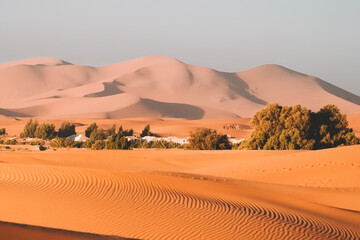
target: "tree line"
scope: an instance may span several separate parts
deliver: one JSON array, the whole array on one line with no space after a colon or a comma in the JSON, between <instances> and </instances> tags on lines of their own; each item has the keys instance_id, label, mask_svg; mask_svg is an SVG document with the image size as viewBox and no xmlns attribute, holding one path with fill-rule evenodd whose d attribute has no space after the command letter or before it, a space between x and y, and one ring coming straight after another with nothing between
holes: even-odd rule
<instances>
[{"instance_id":1,"label":"tree line","mask_svg":"<svg viewBox=\"0 0 360 240\"><path fill-rule=\"evenodd\" d=\"M121 126L117 129L115 125L107 129L103 129L98 126L96 122L89 125L85 131L85 135L88 139L84 142L80 142L67 138L76 134L76 126L68 121L63 121L57 132L54 124L44 123L40 124L35 120L30 119L26 124L23 131L20 135L21 138L37 138L45 140L51 140L51 146L56 148L63 147L72 147L96 149L121 149L144 148L180 148L196 150L223 150L227 149L274 150L301 149L308 150L330 148L334 147L359 144L360 140L355 135L352 129L348 127L348 123L346 115L340 113L340 110L334 105L326 105L317 112L313 112L300 105L290 106L282 106L278 104L270 104L265 108L256 113L251 120L250 124L254 130L250 137L238 144L231 144L228 139L227 135L219 134L216 130L204 128L198 129L190 133L188 140L188 144L181 145L181 144L162 140L150 142L141 139L128 139L127 137L135 135L133 129L125 129ZM150 136L154 135L151 131L150 124L146 124L139 137ZM6 135L6 128L0 128L0 135Z\"/></svg>"}]
</instances>

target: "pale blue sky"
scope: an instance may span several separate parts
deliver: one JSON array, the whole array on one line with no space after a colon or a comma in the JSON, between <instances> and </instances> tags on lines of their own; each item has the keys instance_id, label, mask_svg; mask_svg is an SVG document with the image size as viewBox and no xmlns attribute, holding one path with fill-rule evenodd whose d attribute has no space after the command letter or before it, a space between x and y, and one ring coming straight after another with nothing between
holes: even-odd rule
<instances>
[{"instance_id":1,"label":"pale blue sky","mask_svg":"<svg viewBox=\"0 0 360 240\"><path fill-rule=\"evenodd\" d=\"M298 71L314 75L354 93L360 96L360 79L358 71L360 67L360 0L151 0L0 0L0 63L27 58L44 56L57 57L76 64L99 66L128 60L149 55L160 55L174 57L186 63L207 66L224 71L238 71L268 63L279 64Z\"/></svg>"}]
</instances>

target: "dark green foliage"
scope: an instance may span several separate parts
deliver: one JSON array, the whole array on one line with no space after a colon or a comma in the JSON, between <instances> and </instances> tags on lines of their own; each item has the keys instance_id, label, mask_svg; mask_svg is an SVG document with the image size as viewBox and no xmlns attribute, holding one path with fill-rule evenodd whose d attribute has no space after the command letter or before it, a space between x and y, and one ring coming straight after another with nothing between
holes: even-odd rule
<instances>
[{"instance_id":1,"label":"dark green foliage","mask_svg":"<svg viewBox=\"0 0 360 240\"><path fill-rule=\"evenodd\" d=\"M160 141L155 141L147 143L149 144L149 148L165 149L178 148L183 148L183 146L182 145L178 143L170 142L163 140L158 140Z\"/></svg>"},{"instance_id":2,"label":"dark green foliage","mask_svg":"<svg viewBox=\"0 0 360 240\"><path fill-rule=\"evenodd\" d=\"M123 132L120 132L116 134L109 137L107 141L105 141L105 148L108 149L129 149L131 148L131 144L122 133Z\"/></svg>"},{"instance_id":3,"label":"dark green foliage","mask_svg":"<svg viewBox=\"0 0 360 240\"><path fill-rule=\"evenodd\" d=\"M145 140L141 139L137 139L136 140L132 140L130 141L131 145L131 148L150 148L150 144Z\"/></svg>"},{"instance_id":4,"label":"dark green foliage","mask_svg":"<svg viewBox=\"0 0 360 240\"><path fill-rule=\"evenodd\" d=\"M30 145L44 145L45 143L45 141L41 140L34 140L36 141L32 141L31 140Z\"/></svg>"},{"instance_id":5,"label":"dark green foliage","mask_svg":"<svg viewBox=\"0 0 360 240\"><path fill-rule=\"evenodd\" d=\"M94 150L103 150L105 147L105 141L103 140L97 140L93 143L95 144L92 144L91 149Z\"/></svg>"},{"instance_id":6,"label":"dark green foliage","mask_svg":"<svg viewBox=\"0 0 360 240\"><path fill-rule=\"evenodd\" d=\"M97 128L93 130L90 135L90 139L93 141L102 140L106 139L107 135L105 130L99 129Z\"/></svg>"},{"instance_id":7,"label":"dark green foliage","mask_svg":"<svg viewBox=\"0 0 360 240\"><path fill-rule=\"evenodd\" d=\"M274 150L297 149L316 149L346 145L357 144L359 140L355 136L351 129L347 128L346 116L341 114L336 106L330 105L325 106L319 112L314 113L303 107L296 105L291 107L283 106L276 104L271 104L264 109L256 113L251 120L251 124L254 130L251 136L240 144L240 148Z\"/></svg>"},{"instance_id":8,"label":"dark green foliage","mask_svg":"<svg viewBox=\"0 0 360 240\"><path fill-rule=\"evenodd\" d=\"M334 105L327 105L320 109L320 111L313 115L313 125L312 129L314 137L316 144L315 148L319 149L324 148L329 148L338 146L351 145L359 144L359 139L355 135L352 129L348 128L348 122L345 115L341 114L338 108Z\"/></svg>"},{"instance_id":9,"label":"dark green foliage","mask_svg":"<svg viewBox=\"0 0 360 240\"><path fill-rule=\"evenodd\" d=\"M133 129L126 129L128 130L124 130L123 133L124 136L133 136L134 132Z\"/></svg>"},{"instance_id":10,"label":"dark green foliage","mask_svg":"<svg viewBox=\"0 0 360 240\"><path fill-rule=\"evenodd\" d=\"M23 138L34 138L35 136L35 132L39 124L38 123L35 119L35 121L31 119L29 119L24 128L23 132L21 132L20 137Z\"/></svg>"},{"instance_id":11,"label":"dark green foliage","mask_svg":"<svg viewBox=\"0 0 360 240\"><path fill-rule=\"evenodd\" d=\"M6 133L6 129L4 128L0 128L0 135L5 135Z\"/></svg>"},{"instance_id":12,"label":"dark green foliage","mask_svg":"<svg viewBox=\"0 0 360 240\"><path fill-rule=\"evenodd\" d=\"M111 136L116 134L116 126L114 123L112 127L107 129L108 130L104 130L106 131L106 136Z\"/></svg>"},{"instance_id":13,"label":"dark green foliage","mask_svg":"<svg viewBox=\"0 0 360 240\"><path fill-rule=\"evenodd\" d=\"M96 142L90 139L88 139L83 143L82 147L85 148L91 148L92 146L92 145Z\"/></svg>"},{"instance_id":14,"label":"dark green foliage","mask_svg":"<svg viewBox=\"0 0 360 240\"><path fill-rule=\"evenodd\" d=\"M151 131L150 130L150 126L148 123L144 128L141 134L140 135L141 137L148 136L152 136L153 135Z\"/></svg>"},{"instance_id":15,"label":"dark green foliage","mask_svg":"<svg viewBox=\"0 0 360 240\"><path fill-rule=\"evenodd\" d=\"M95 122L93 123L87 127L87 129L85 131L85 136L89 138L90 138L90 136L93 131L98 129L98 126Z\"/></svg>"},{"instance_id":16,"label":"dark green foliage","mask_svg":"<svg viewBox=\"0 0 360 240\"><path fill-rule=\"evenodd\" d=\"M36 129L36 130L34 134L35 137L38 138L45 140L49 140L54 138L56 133L55 130L55 126L54 124L42 123L44 124L40 124Z\"/></svg>"},{"instance_id":17,"label":"dark green foliage","mask_svg":"<svg viewBox=\"0 0 360 240\"><path fill-rule=\"evenodd\" d=\"M190 133L189 143L186 147L187 149L198 150L218 150L231 149L231 146L228 139L227 135L222 135L217 133L216 130L209 129L203 128L204 129L199 129L195 131Z\"/></svg>"},{"instance_id":18,"label":"dark green foliage","mask_svg":"<svg viewBox=\"0 0 360 240\"><path fill-rule=\"evenodd\" d=\"M82 142L78 142L71 139L63 138L56 138L51 141L50 146L54 148L81 148L83 144Z\"/></svg>"},{"instance_id":19,"label":"dark green foliage","mask_svg":"<svg viewBox=\"0 0 360 240\"><path fill-rule=\"evenodd\" d=\"M13 139L9 140L11 139L5 141L6 146L7 145L16 145L17 144L17 140L15 139Z\"/></svg>"},{"instance_id":20,"label":"dark green foliage","mask_svg":"<svg viewBox=\"0 0 360 240\"><path fill-rule=\"evenodd\" d=\"M69 124L71 123L67 121L63 121L65 122L62 122L61 127L59 129L58 133L58 137L63 138L65 138L69 136L77 134L76 133L75 128L75 124Z\"/></svg>"},{"instance_id":21,"label":"dark green foliage","mask_svg":"<svg viewBox=\"0 0 360 240\"><path fill-rule=\"evenodd\" d=\"M4 140L2 139L0 139L0 144L4 144Z\"/></svg>"}]
</instances>

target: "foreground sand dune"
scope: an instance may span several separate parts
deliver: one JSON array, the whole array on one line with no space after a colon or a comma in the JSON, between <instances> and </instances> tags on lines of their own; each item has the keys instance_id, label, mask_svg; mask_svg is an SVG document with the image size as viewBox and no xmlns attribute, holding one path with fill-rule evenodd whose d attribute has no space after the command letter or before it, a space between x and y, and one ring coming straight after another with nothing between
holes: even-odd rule
<instances>
[{"instance_id":1,"label":"foreground sand dune","mask_svg":"<svg viewBox=\"0 0 360 240\"><path fill-rule=\"evenodd\" d=\"M167 151L151 150L115 151L60 150L53 152L1 152L0 191L1 195L0 220L10 222L105 235L113 235L130 238L151 239L331 239L360 239L360 203L358 203L360 188L359 146L317 151L196 151L171 150ZM323 179L326 174L327 183L324 187L317 185L304 185L304 181L316 183L316 179ZM297 165L288 176L288 163ZM280 170L276 173L268 174L266 172L276 168ZM315 174L309 164L316 168ZM237 169L234 173L229 169Z\"/></svg>"},{"instance_id":2,"label":"foreground sand dune","mask_svg":"<svg viewBox=\"0 0 360 240\"><path fill-rule=\"evenodd\" d=\"M88 118L132 118L136 117L201 119L208 118L222 118L249 117L269 103L279 103L283 105L289 105L300 104L316 111L326 104L335 104L345 113L360 113L360 97L330 84L318 78L293 71L281 66L268 64L236 73L229 73L217 71L206 67L195 66L183 63L173 58L157 56L150 56L129 61L101 67L81 66L74 65L57 58L40 58L28 59L0 65L0 115L16 117L69 118L75 117Z\"/></svg>"}]
</instances>

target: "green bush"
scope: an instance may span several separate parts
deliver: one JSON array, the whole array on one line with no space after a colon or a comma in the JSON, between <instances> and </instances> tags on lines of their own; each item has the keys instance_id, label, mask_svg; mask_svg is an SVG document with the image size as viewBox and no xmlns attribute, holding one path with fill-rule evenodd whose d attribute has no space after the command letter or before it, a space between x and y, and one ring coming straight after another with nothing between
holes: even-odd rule
<instances>
[{"instance_id":1,"label":"green bush","mask_svg":"<svg viewBox=\"0 0 360 240\"><path fill-rule=\"evenodd\" d=\"M139 135L142 137L148 136L152 136L153 134L150 130L150 126L148 123L144 128L141 134Z\"/></svg>"},{"instance_id":2,"label":"green bush","mask_svg":"<svg viewBox=\"0 0 360 240\"><path fill-rule=\"evenodd\" d=\"M37 127L35 132L34 135L37 139L38 138L45 140L49 140L54 138L56 134L55 129L55 125L53 124L52 124L45 123L41 124Z\"/></svg>"},{"instance_id":3,"label":"green bush","mask_svg":"<svg viewBox=\"0 0 360 240\"><path fill-rule=\"evenodd\" d=\"M109 139L105 141L105 148L108 149L129 149L131 148L131 144L122 133L123 132L120 132L116 134L109 137Z\"/></svg>"},{"instance_id":4,"label":"green bush","mask_svg":"<svg viewBox=\"0 0 360 240\"><path fill-rule=\"evenodd\" d=\"M56 138L51 141L50 146L54 148L78 148L82 147L82 142L77 142L71 139L65 138Z\"/></svg>"},{"instance_id":5,"label":"green bush","mask_svg":"<svg viewBox=\"0 0 360 240\"><path fill-rule=\"evenodd\" d=\"M112 127L105 130L106 136L108 137L116 134L116 126L114 123Z\"/></svg>"},{"instance_id":6,"label":"green bush","mask_svg":"<svg viewBox=\"0 0 360 240\"><path fill-rule=\"evenodd\" d=\"M216 130L209 129L205 128L201 129L198 129L190 134L189 142L186 146L185 145L186 149L199 150L218 150L231 149L231 146L228 139L227 135L222 135L217 133Z\"/></svg>"},{"instance_id":7,"label":"green bush","mask_svg":"<svg viewBox=\"0 0 360 240\"><path fill-rule=\"evenodd\" d=\"M145 140L141 139L135 139L137 140L132 140L130 141L131 147L132 148L150 148L150 144Z\"/></svg>"},{"instance_id":8,"label":"green bush","mask_svg":"<svg viewBox=\"0 0 360 240\"><path fill-rule=\"evenodd\" d=\"M106 139L107 135L106 136L106 131L105 131L101 129L95 129L91 132L90 137L90 139L93 141L102 140Z\"/></svg>"},{"instance_id":9,"label":"green bush","mask_svg":"<svg viewBox=\"0 0 360 240\"><path fill-rule=\"evenodd\" d=\"M154 141L149 143L149 147L151 148L164 149L179 148L183 148L183 146L181 144L173 142L169 142L164 140L160 140L158 141Z\"/></svg>"},{"instance_id":10,"label":"green bush","mask_svg":"<svg viewBox=\"0 0 360 240\"><path fill-rule=\"evenodd\" d=\"M29 119L24 128L23 132L20 133L20 137L23 138L33 138L35 137L35 133L38 126L39 125L37 121L32 119Z\"/></svg>"},{"instance_id":11,"label":"green bush","mask_svg":"<svg viewBox=\"0 0 360 240\"><path fill-rule=\"evenodd\" d=\"M90 138L90 136L93 131L98 129L98 126L95 122L93 123L87 127L87 129L85 131L85 136L89 138Z\"/></svg>"},{"instance_id":12,"label":"green bush","mask_svg":"<svg viewBox=\"0 0 360 240\"><path fill-rule=\"evenodd\" d=\"M58 137L63 138L70 137L68 136L74 135L76 134L75 127L76 129L75 124L70 124L70 122L68 121L64 121L63 123L62 121L61 127L59 129L58 133Z\"/></svg>"},{"instance_id":13,"label":"green bush","mask_svg":"<svg viewBox=\"0 0 360 240\"><path fill-rule=\"evenodd\" d=\"M5 143L7 145L16 145L17 144L17 140L16 139L12 139L10 140L6 140Z\"/></svg>"},{"instance_id":14,"label":"green bush","mask_svg":"<svg viewBox=\"0 0 360 240\"><path fill-rule=\"evenodd\" d=\"M7 134L6 133L6 129L4 128L0 128L0 136L3 135Z\"/></svg>"},{"instance_id":15,"label":"green bush","mask_svg":"<svg viewBox=\"0 0 360 240\"><path fill-rule=\"evenodd\" d=\"M30 145L44 145L45 143L45 141L41 140L34 140L36 141L32 141L31 140Z\"/></svg>"},{"instance_id":16,"label":"green bush","mask_svg":"<svg viewBox=\"0 0 360 240\"><path fill-rule=\"evenodd\" d=\"M319 112L315 113L299 105L289 107L276 104L271 104L264 109L256 113L251 120L251 124L254 130L251 136L240 144L240 148L253 149L278 150L293 149L318 149L330 147L334 147L344 145L350 145L359 143L359 139L356 138L352 130L347 127L348 125L345 115L342 115L337 107L333 105L328 105L322 108Z\"/></svg>"},{"instance_id":17,"label":"green bush","mask_svg":"<svg viewBox=\"0 0 360 240\"><path fill-rule=\"evenodd\" d=\"M133 136L134 132L133 129L131 129L123 130L123 128L121 125L118 131L118 132L123 134L125 136Z\"/></svg>"},{"instance_id":18,"label":"green bush","mask_svg":"<svg viewBox=\"0 0 360 240\"><path fill-rule=\"evenodd\" d=\"M92 144L91 149L94 150L103 150L105 147L105 141L103 140L98 140L93 143L95 144Z\"/></svg>"}]
</instances>

